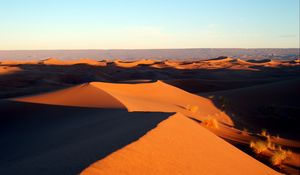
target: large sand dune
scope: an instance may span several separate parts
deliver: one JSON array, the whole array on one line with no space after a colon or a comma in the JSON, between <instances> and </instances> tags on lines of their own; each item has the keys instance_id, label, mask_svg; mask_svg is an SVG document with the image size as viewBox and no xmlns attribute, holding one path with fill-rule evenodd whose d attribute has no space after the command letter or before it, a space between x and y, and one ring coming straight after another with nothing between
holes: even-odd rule
<instances>
[{"instance_id":1,"label":"large sand dune","mask_svg":"<svg viewBox=\"0 0 300 175\"><path fill-rule=\"evenodd\" d=\"M280 174L259 162L216 136L193 121L180 114L177 114L160 123L157 128L153 129L137 141L117 151L105 158L93 164L81 173L83 175L92 175L101 174L105 175L134 174L142 174L146 175L150 174L179 175L196 175L200 174L205 175L218 174L231 175L250 174L248 175L261 174L267 175L276 174Z\"/></svg>"},{"instance_id":2,"label":"large sand dune","mask_svg":"<svg viewBox=\"0 0 300 175\"><path fill-rule=\"evenodd\" d=\"M88 107L101 108L125 108L125 106L115 98L111 95L104 91L94 86L89 83L85 84L84 84L69 88L53 92L27 97L17 98L16 101L20 101L36 103L47 104L66 106Z\"/></svg>"},{"instance_id":3,"label":"large sand dune","mask_svg":"<svg viewBox=\"0 0 300 175\"><path fill-rule=\"evenodd\" d=\"M152 83L126 84L119 84L99 82L94 82L81 85L67 89L55 92L32 96L13 99L17 101L36 103L71 106L90 107L113 108L122 108L126 107L128 111L175 112L180 112L187 115L201 120L209 116L213 116L220 121L233 126L231 119L225 114L213 105L211 101L200 96L194 95L160 81ZM189 111L189 106L196 106L200 110L193 112Z\"/></svg>"}]
</instances>

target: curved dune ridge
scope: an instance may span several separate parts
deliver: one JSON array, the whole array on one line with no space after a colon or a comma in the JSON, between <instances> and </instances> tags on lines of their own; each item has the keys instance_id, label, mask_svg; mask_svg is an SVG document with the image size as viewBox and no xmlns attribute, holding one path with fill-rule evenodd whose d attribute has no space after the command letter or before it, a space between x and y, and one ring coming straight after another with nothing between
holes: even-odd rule
<instances>
[{"instance_id":1,"label":"curved dune ridge","mask_svg":"<svg viewBox=\"0 0 300 175\"><path fill-rule=\"evenodd\" d=\"M15 101L35 103L46 104L65 106L85 107L100 108L125 108L125 106L112 96L104 91L101 90L93 86L88 83L86 83L69 88L48 93L37 95L27 97L23 97L14 99Z\"/></svg>"},{"instance_id":2,"label":"curved dune ridge","mask_svg":"<svg viewBox=\"0 0 300 175\"><path fill-rule=\"evenodd\" d=\"M271 175L280 174L270 168L244 153L184 116L180 114L176 114L168 119L162 122L154 129L149 132L138 140L115 152L103 159L93 164L84 170L80 175L92 175L101 174L105 175L124 174L162 174L166 175L171 174L185 175L212 174L226 174L231 175L250 174L248 175L258 174Z\"/></svg>"},{"instance_id":3,"label":"curved dune ridge","mask_svg":"<svg viewBox=\"0 0 300 175\"><path fill-rule=\"evenodd\" d=\"M93 82L80 85L66 89L54 92L31 96L13 99L17 101L57 105L70 106L88 107L109 108L127 108L128 111L137 111L160 112L180 112L188 116L201 120L209 116L212 116L218 120L229 125L233 125L232 120L223 112L216 108L210 100L187 92L173 86L167 84L161 81L150 83L128 84L119 84L99 82ZM193 106L198 108L198 110L193 112L188 109Z\"/></svg>"}]
</instances>

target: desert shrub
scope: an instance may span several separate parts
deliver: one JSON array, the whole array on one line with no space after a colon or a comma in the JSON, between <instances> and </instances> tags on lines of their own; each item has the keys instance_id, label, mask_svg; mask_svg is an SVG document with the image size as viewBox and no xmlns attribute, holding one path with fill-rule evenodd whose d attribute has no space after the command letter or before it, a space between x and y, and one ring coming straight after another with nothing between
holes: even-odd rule
<instances>
[{"instance_id":1,"label":"desert shrub","mask_svg":"<svg viewBox=\"0 0 300 175\"><path fill-rule=\"evenodd\" d=\"M194 113L196 113L198 111L199 107L195 105L188 105L187 104L186 109Z\"/></svg>"},{"instance_id":2,"label":"desert shrub","mask_svg":"<svg viewBox=\"0 0 300 175\"><path fill-rule=\"evenodd\" d=\"M271 164L275 166L281 166L283 162L288 156L289 155L293 154L292 153L291 151L287 150L278 150L280 151L276 151L272 156L270 159Z\"/></svg>"},{"instance_id":3,"label":"desert shrub","mask_svg":"<svg viewBox=\"0 0 300 175\"><path fill-rule=\"evenodd\" d=\"M207 118L203 120L203 124L209 127L217 129L219 128L219 124L217 120L216 119L211 117L207 117Z\"/></svg>"},{"instance_id":4,"label":"desert shrub","mask_svg":"<svg viewBox=\"0 0 300 175\"><path fill-rule=\"evenodd\" d=\"M267 150L268 148L267 143L265 141L259 140L257 141L251 141L250 144L250 149L251 147L253 151L257 154L259 154Z\"/></svg>"}]
</instances>

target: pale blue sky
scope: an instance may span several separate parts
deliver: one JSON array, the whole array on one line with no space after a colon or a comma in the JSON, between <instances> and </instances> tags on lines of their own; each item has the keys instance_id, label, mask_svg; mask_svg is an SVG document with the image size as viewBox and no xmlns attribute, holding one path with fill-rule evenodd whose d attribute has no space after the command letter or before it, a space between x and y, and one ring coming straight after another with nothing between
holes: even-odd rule
<instances>
[{"instance_id":1,"label":"pale blue sky","mask_svg":"<svg viewBox=\"0 0 300 175\"><path fill-rule=\"evenodd\" d=\"M180 0L64 0L0 0L0 50L37 49L122 49L177 48L299 48L299 0Z\"/></svg>"}]
</instances>

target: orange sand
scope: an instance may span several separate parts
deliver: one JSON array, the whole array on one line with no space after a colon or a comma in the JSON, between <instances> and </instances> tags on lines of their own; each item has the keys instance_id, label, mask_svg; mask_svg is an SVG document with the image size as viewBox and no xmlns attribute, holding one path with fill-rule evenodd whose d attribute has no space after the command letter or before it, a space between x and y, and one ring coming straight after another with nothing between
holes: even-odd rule
<instances>
[{"instance_id":1,"label":"orange sand","mask_svg":"<svg viewBox=\"0 0 300 175\"><path fill-rule=\"evenodd\" d=\"M180 112L188 116L202 120L210 116L213 117L226 124L233 125L232 120L224 113L214 106L214 105L210 100L187 92L173 86L167 84L161 81L159 81L152 83L128 84L119 84L99 82L94 82L81 85L71 88L51 93L14 99L18 101L49 104L70 106L93 107L108 108L106 107L115 108L126 107L130 111L167 112ZM194 112L187 110L188 106L196 106L200 109Z\"/></svg>"},{"instance_id":2,"label":"orange sand","mask_svg":"<svg viewBox=\"0 0 300 175\"><path fill-rule=\"evenodd\" d=\"M17 101L36 103L47 104L67 106L87 107L104 108L125 108L123 104L122 104L116 99L107 93L103 91L102 91L95 87L90 85L91 84L83 84L77 86L57 91L29 97L23 97L15 99Z\"/></svg>"},{"instance_id":3,"label":"orange sand","mask_svg":"<svg viewBox=\"0 0 300 175\"><path fill-rule=\"evenodd\" d=\"M44 60L40 62L41 64L52 65L69 65L82 64L86 64L96 66L106 66L106 62L101 62L94 60L87 59L71 60L66 61L57 59L55 58L51 58Z\"/></svg>"},{"instance_id":4,"label":"orange sand","mask_svg":"<svg viewBox=\"0 0 300 175\"><path fill-rule=\"evenodd\" d=\"M136 175L144 174L183 175L197 175L201 174L204 175L219 174L238 175L243 174L247 175L262 174L267 175L276 174L280 174L249 156L223 140L216 136L193 121L180 114L179 113L160 123L157 128L152 130L140 139L113 153L107 157L93 164L84 170L81 174L86 175L104 174L111 175L127 174Z\"/></svg>"}]
</instances>

